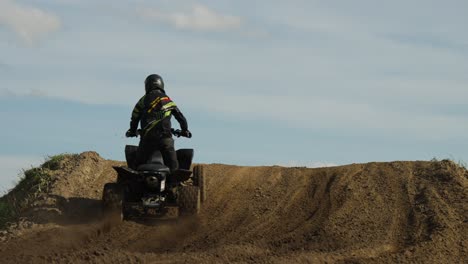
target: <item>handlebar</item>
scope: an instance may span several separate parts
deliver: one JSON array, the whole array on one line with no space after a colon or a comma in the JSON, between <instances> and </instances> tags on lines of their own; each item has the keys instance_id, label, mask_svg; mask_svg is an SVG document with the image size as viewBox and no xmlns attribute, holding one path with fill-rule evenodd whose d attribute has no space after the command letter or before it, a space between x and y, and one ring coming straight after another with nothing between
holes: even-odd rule
<instances>
[{"instance_id":1,"label":"handlebar","mask_svg":"<svg viewBox=\"0 0 468 264\"><path fill-rule=\"evenodd\" d=\"M179 138L180 137L182 137L191 138L192 136L191 132L187 131L185 132L179 129L171 129L171 133L175 136ZM141 136L142 134L142 129L138 129L136 132L135 137Z\"/></svg>"}]
</instances>

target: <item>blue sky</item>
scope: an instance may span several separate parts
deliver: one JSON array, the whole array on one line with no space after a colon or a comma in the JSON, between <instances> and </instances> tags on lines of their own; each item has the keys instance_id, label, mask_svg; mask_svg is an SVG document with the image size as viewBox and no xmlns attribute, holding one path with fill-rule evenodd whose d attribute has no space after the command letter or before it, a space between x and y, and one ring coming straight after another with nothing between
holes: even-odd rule
<instances>
[{"instance_id":1,"label":"blue sky","mask_svg":"<svg viewBox=\"0 0 468 264\"><path fill-rule=\"evenodd\" d=\"M21 169L41 162L46 156L66 152L96 151L106 158L123 160L123 146L138 141L124 138L132 108L144 91L143 80L149 73L159 73L165 80L168 92L187 116L194 138L177 140L177 147L195 147L197 162L248 165L268 165L272 164L310 166L377 161L430 159L434 157L468 161L468 104L468 37L466 33L468 1L374 1L368 0L346 1L213 1L162 1L18 0L0 0L0 116L3 123L0 133L0 190L8 189Z\"/></svg>"}]
</instances>

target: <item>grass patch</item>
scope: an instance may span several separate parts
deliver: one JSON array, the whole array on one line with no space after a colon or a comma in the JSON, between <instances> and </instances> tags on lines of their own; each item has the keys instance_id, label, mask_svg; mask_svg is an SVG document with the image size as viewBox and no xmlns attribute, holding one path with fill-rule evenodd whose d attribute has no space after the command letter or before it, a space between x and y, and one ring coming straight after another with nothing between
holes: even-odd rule
<instances>
[{"instance_id":1,"label":"grass patch","mask_svg":"<svg viewBox=\"0 0 468 264\"><path fill-rule=\"evenodd\" d=\"M9 193L0 198L0 229L4 229L8 223L18 220L24 210L31 206L34 201L41 195L49 193L51 187L54 180L51 174L52 171L61 170L63 163L67 158L74 160L80 155L76 154L60 154L53 156L49 156L41 166L29 169L24 171L17 184Z\"/></svg>"},{"instance_id":2,"label":"grass patch","mask_svg":"<svg viewBox=\"0 0 468 264\"><path fill-rule=\"evenodd\" d=\"M52 182L52 178L48 172L41 167L23 171L23 176L13 190L1 198L0 199L0 229L6 228L8 223L16 221L20 216L22 211L28 207L31 204L42 194L48 193Z\"/></svg>"},{"instance_id":3,"label":"grass patch","mask_svg":"<svg viewBox=\"0 0 468 264\"><path fill-rule=\"evenodd\" d=\"M4 199L0 199L0 229L4 229L9 221L10 223L11 221L11 220L15 219L15 212L13 206Z\"/></svg>"},{"instance_id":4,"label":"grass patch","mask_svg":"<svg viewBox=\"0 0 468 264\"><path fill-rule=\"evenodd\" d=\"M69 156L69 154L58 154L60 155L50 156L49 156L41 167L47 169L53 170L57 170L60 169L61 162L65 159L65 157Z\"/></svg>"},{"instance_id":5,"label":"grass patch","mask_svg":"<svg viewBox=\"0 0 468 264\"><path fill-rule=\"evenodd\" d=\"M36 199L38 195L42 193L48 193L51 182L51 177L45 169L41 168L32 168L32 169L24 171L24 177L20 179L19 183L17 185L14 189L15 191L23 194L27 196L31 196Z\"/></svg>"}]
</instances>

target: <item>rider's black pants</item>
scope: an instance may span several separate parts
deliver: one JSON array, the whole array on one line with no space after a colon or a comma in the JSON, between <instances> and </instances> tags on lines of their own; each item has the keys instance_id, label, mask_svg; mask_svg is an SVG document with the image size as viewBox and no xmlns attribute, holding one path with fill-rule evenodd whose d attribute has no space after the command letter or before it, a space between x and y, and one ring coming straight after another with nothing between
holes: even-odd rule
<instances>
[{"instance_id":1,"label":"rider's black pants","mask_svg":"<svg viewBox=\"0 0 468 264\"><path fill-rule=\"evenodd\" d=\"M163 156L164 164L169 167L171 171L176 171L179 165L176 152L174 146L174 140L170 137L164 137L162 138L149 135L142 138L139 145L137 153L136 162L136 166L147 163L151 157L154 151L159 150Z\"/></svg>"}]
</instances>

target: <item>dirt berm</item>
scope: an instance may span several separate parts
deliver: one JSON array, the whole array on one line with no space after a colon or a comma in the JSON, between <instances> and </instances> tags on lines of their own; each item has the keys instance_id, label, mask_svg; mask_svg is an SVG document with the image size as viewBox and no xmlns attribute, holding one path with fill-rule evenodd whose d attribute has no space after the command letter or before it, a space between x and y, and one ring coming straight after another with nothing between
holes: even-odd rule
<instances>
[{"instance_id":1,"label":"dirt berm","mask_svg":"<svg viewBox=\"0 0 468 264\"><path fill-rule=\"evenodd\" d=\"M9 232L3 232L3 241L0 247L0 263L225 263L468 263L468 226L467 170L450 161L430 161L356 164L345 166L325 168L244 167L214 164L202 165L207 182L207 200L200 215L196 218L168 222L140 223L129 221L118 224L110 224L99 219L99 201L103 184L116 176L111 167L121 162L104 160L94 152L67 157L60 163L60 169L51 172L52 182L45 195L39 195L30 208L22 211L22 222L11 227Z\"/></svg>"}]
</instances>

